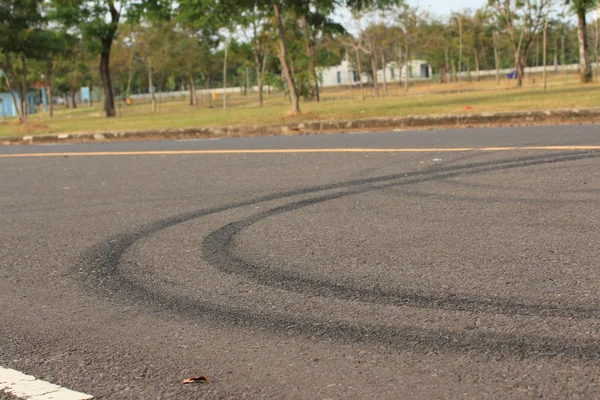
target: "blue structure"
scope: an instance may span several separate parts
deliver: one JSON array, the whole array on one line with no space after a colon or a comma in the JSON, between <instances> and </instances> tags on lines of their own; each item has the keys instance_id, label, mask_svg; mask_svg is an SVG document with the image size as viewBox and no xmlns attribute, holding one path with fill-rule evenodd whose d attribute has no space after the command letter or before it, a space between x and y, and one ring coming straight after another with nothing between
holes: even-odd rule
<instances>
[{"instance_id":1,"label":"blue structure","mask_svg":"<svg viewBox=\"0 0 600 400\"><path fill-rule=\"evenodd\" d=\"M81 101L83 103L88 103L90 100L90 95L91 95L89 87L83 87L80 89Z\"/></svg>"},{"instance_id":2,"label":"blue structure","mask_svg":"<svg viewBox=\"0 0 600 400\"><path fill-rule=\"evenodd\" d=\"M43 87L40 91L36 90L28 92L26 96L26 100L27 114L33 114L37 112L41 103L46 110L46 99L45 90ZM13 102L13 99L10 92L0 92L0 117L17 117L17 111ZM19 95L15 92L16 101L18 107L19 99Z\"/></svg>"},{"instance_id":3,"label":"blue structure","mask_svg":"<svg viewBox=\"0 0 600 400\"><path fill-rule=\"evenodd\" d=\"M0 92L0 117L9 117L16 116L16 112L14 108L12 97L9 92Z\"/></svg>"}]
</instances>

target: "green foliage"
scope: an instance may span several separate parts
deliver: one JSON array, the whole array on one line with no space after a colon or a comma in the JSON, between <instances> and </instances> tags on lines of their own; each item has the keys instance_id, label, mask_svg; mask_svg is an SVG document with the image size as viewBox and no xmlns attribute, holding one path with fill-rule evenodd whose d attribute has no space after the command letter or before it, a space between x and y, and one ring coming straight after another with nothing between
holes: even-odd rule
<instances>
[{"instance_id":1,"label":"green foliage","mask_svg":"<svg viewBox=\"0 0 600 400\"><path fill-rule=\"evenodd\" d=\"M39 57L39 53L47 47L52 47L51 37L43 28L45 21L41 11L42 0L0 0L0 50L5 53L9 52L23 54L28 57Z\"/></svg>"}]
</instances>

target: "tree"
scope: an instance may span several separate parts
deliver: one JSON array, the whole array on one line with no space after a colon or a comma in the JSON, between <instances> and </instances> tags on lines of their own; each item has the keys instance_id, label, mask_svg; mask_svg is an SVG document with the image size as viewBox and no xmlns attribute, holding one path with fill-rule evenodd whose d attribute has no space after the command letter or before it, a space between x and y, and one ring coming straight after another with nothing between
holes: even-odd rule
<instances>
[{"instance_id":1,"label":"tree","mask_svg":"<svg viewBox=\"0 0 600 400\"><path fill-rule=\"evenodd\" d=\"M27 120L27 107L26 98L31 83L29 73L29 64L31 59L41 59L47 54L46 49L53 48L52 38L49 32L43 29L45 21L41 10L42 0L0 0L0 48L1 54L0 65L7 88L11 95L18 117L22 121Z\"/></svg>"},{"instance_id":2,"label":"tree","mask_svg":"<svg viewBox=\"0 0 600 400\"><path fill-rule=\"evenodd\" d=\"M494 42L492 37L494 30L490 23L491 18L491 14L487 8L482 8L477 10L476 9L473 19L473 48L475 63L476 75L476 79L478 82L480 78L479 74L482 62L485 57L486 53L489 48L490 42Z\"/></svg>"},{"instance_id":3,"label":"tree","mask_svg":"<svg viewBox=\"0 0 600 400\"><path fill-rule=\"evenodd\" d=\"M198 106L198 100L196 90L196 77L202 70L202 66L211 64L210 58L211 54L210 49L216 48L217 38L212 32L204 31L197 32L186 26L180 26L175 32L175 38L171 48L172 67L172 71L176 72L187 80L190 93L190 97L189 102L191 106Z\"/></svg>"},{"instance_id":4,"label":"tree","mask_svg":"<svg viewBox=\"0 0 600 400\"><path fill-rule=\"evenodd\" d=\"M132 49L135 49L136 59L143 63L147 78L148 92L151 96L152 111L156 114L157 108L155 74L163 75L170 67L172 63L176 42L175 38L176 26L174 21L159 19L143 19L132 28Z\"/></svg>"},{"instance_id":5,"label":"tree","mask_svg":"<svg viewBox=\"0 0 600 400\"><path fill-rule=\"evenodd\" d=\"M104 110L107 117L116 117L113 88L110 69L110 61L112 46L116 36L121 19L129 4L128 0L122 0L118 2L114 0L52 0L54 8L53 16L67 27L76 29L89 46L100 53L100 62L99 71L102 83L104 102Z\"/></svg>"},{"instance_id":6,"label":"tree","mask_svg":"<svg viewBox=\"0 0 600 400\"><path fill-rule=\"evenodd\" d=\"M386 28L382 22L378 24L371 24L365 30L361 30L360 34L363 39L363 45L361 49L363 52L369 56L372 81L376 98L380 95L378 77L379 54L383 51L380 47L383 38L382 31ZM382 67L385 76L385 65L382 65Z\"/></svg>"},{"instance_id":7,"label":"tree","mask_svg":"<svg viewBox=\"0 0 600 400\"><path fill-rule=\"evenodd\" d=\"M490 0L489 5L495 12L499 25L504 27L512 45L514 56L514 63L518 87L522 86L525 64L525 57L533 41L538 35L544 23L546 12L547 0Z\"/></svg>"},{"instance_id":8,"label":"tree","mask_svg":"<svg viewBox=\"0 0 600 400\"><path fill-rule=\"evenodd\" d=\"M400 9L398 16L398 21L403 34L403 51L400 53L403 54L403 63L405 72L404 87L406 92L408 92L409 88L410 68L409 63L413 46L416 44L419 31L420 31L420 17L418 7L402 6Z\"/></svg>"},{"instance_id":9,"label":"tree","mask_svg":"<svg viewBox=\"0 0 600 400\"><path fill-rule=\"evenodd\" d=\"M138 52L136 39L138 24L130 24L124 26L121 30L119 36L115 42L111 54L111 71L113 75L113 82L117 81L117 86L123 86L123 81L125 87L124 96L126 99L130 97L134 77L141 72L140 63L140 58Z\"/></svg>"},{"instance_id":10,"label":"tree","mask_svg":"<svg viewBox=\"0 0 600 400\"><path fill-rule=\"evenodd\" d=\"M331 20L329 16L335 12L336 1L328 0L310 0L297 3L301 6L295 10L295 14L300 17L303 32L306 56L308 59L308 68L313 81L313 88L312 93L313 99L319 102L320 98L319 81L316 69L317 65L315 46L320 35L345 34L345 29L341 25Z\"/></svg>"},{"instance_id":11,"label":"tree","mask_svg":"<svg viewBox=\"0 0 600 400\"><path fill-rule=\"evenodd\" d=\"M592 71L589 59L589 48L587 34L586 14L598 5L598 0L566 0L567 4L570 4L577 17L578 24L577 26L579 46L579 69L580 81L583 83L592 82Z\"/></svg>"},{"instance_id":12,"label":"tree","mask_svg":"<svg viewBox=\"0 0 600 400\"><path fill-rule=\"evenodd\" d=\"M449 65L449 53L452 46L452 41L448 32L448 27L440 20L430 18L423 23L421 27L423 40L422 45L424 56L432 66L436 70L440 71L440 83L445 83L448 81Z\"/></svg>"},{"instance_id":13,"label":"tree","mask_svg":"<svg viewBox=\"0 0 600 400\"><path fill-rule=\"evenodd\" d=\"M361 94L363 102L365 99L365 94L363 86L362 77L362 64L360 55L363 47L362 41L363 39L361 34L356 38L348 34L344 37L340 37L339 40L348 48L352 48L353 53L355 58L354 62L355 66ZM348 50L347 54L351 53Z\"/></svg>"},{"instance_id":14,"label":"tree","mask_svg":"<svg viewBox=\"0 0 600 400\"><path fill-rule=\"evenodd\" d=\"M551 6L551 0L547 0L547 5L543 31L543 84L544 90L547 90L547 38L549 19L549 14Z\"/></svg>"},{"instance_id":15,"label":"tree","mask_svg":"<svg viewBox=\"0 0 600 400\"><path fill-rule=\"evenodd\" d=\"M268 13L272 11L279 49L278 53L282 74L285 80L290 99L291 107L289 114L295 115L300 113L299 92L291 66L283 14L292 14L299 17L299 10L306 9L306 0L300 0L181 0L180 7L188 18L194 15L204 19L201 15L209 15L224 21L234 18L242 12L257 10ZM354 10L387 4L398 3L394 0L315 0L312 7L325 15L334 10L336 6L346 6Z\"/></svg>"},{"instance_id":16,"label":"tree","mask_svg":"<svg viewBox=\"0 0 600 400\"><path fill-rule=\"evenodd\" d=\"M271 36L272 26L270 22L269 13L254 7L242 15L242 24L247 40L250 44L252 52L256 74L259 104L262 108L264 100L263 88L268 58L270 54L273 41Z\"/></svg>"}]
</instances>

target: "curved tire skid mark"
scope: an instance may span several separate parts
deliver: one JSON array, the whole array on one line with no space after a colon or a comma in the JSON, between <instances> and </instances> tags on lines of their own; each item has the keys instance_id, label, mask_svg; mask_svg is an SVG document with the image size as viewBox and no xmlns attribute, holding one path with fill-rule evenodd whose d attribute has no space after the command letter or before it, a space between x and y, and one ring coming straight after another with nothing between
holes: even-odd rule
<instances>
[{"instance_id":1,"label":"curved tire skid mark","mask_svg":"<svg viewBox=\"0 0 600 400\"><path fill-rule=\"evenodd\" d=\"M209 234L203 241L202 252L206 261L226 273L240 275L256 283L298 293L360 301L377 304L406 306L461 311L473 311L507 315L521 315L551 317L600 318L600 309L575 307L570 308L548 305L526 304L496 297L466 296L452 293L444 296L437 296L409 290L392 291L346 286L321 280L308 278L299 273L276 269L265 269L244 260L235 254L235 237L247 227L265 218L352 195L449 178L461 175L472 175L484 172L497 171L541 164L549 161L531 161L503 164L473 169L467 172L461 170L399 181L376 186L364 187L344 192L331 194L299 201L264 211L231 223ZM574 160L569 156L553 162Z\"/></svg>"},{"instance_id":2,"label":"curved tire skid mark","mask_svg":"<svg viewBox=\"0 0 600 400\"><path fill-rule=\"evenodd\" d=\"M596 152L578 152L549 156L516 158L488 163L478 163L449 168L438 168L424 171L295 190L216 208L187 213L155 222L135 232L116 236L92 248L81 256L78 272L85 286L110 299L117 299L159 312L174 313L200 319L208 323L224 327L250 327L276 334L289 332L309 338L350 343L382 344L403 349L446 352L472 351L512 356L552 357L556 356L597 361L600 354L600 342L593 340L552 338L533 335L430 330L406 326L364 325L358 326L345 323L328 323L308 317L300 319L258 312L252 313L232 307L216 305L209 302L155 291L121 273L119 266L121 257L139 240L151 234L185 222L215 213L268 201L344 187L422 176L421 182L469 174L469 168L485 167L473 173L524 167L554 162L571 161L599 156ZM381 302L382 297L386 302L442 309L499 312L511 314L564 316L594 318L599 314L595 309L565 309L513 303L496 299L460 298L451 295L439 298L418 294L384 293L362 289L363 301ZM263 278L255 267L232 256L231 247L234 235L246 226L242 219L216 231L205 239L204 246L211 250L208 261L226 271L240 274L251 279ZM390 184L352 190L301 201L252 216L249 220L261 218L262 214L284 212L336 198L384 188L399 184L395 182ZM327 282L309 280L290 290L326 292L329 288ZM351 287L333 293L336 297L357 299L357 295L350 296ZM289 283L285 274L270 282L278 287ZM214 253L219 247L224 253ZM219 246L217 240L223 240ZM225 261L234 263L225 265Z\"/></svg>"}]
</instances>

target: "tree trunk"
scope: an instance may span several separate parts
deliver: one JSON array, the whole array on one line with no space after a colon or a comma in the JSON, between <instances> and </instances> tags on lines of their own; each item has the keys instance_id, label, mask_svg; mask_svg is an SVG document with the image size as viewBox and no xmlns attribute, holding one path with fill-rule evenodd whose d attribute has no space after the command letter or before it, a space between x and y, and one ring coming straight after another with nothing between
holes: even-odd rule
<instances>
[{"instance_id":1,"label":"tree trunk","mask_svg":"<svg viewBox=\"0 0 600 400\"><path fill-rule=\"evenodd\" d=\"M254 53L256 74L257 74L257 78L258 96L259 106L262 107L264 103L264 95L263 91L264 83L264 76L266 69L266 64L268 56L268 51L260 51L259 49L255 49ZM261 59L261 53L263 54Z\"/></svg>"},{"instance_id":2,"label":"tree trunk","mask_svg":"<svg viewBox=\"0 0 600 400\"><path fill-rule=\"evenodd\" d=\"M517 83L517 88L521 88L523 84L523 80L524 62L523 58L519 52L515 56L516 61L515 63L515 67Z\"/></svg>"},{"instance_id":3,"label":"tree trunk","mask_svg":"<svg viewBox=\"0 0 600 400\"><path fill-rule=\"evenodd\" d=\"M558 72L558 39L559 38L555 39L554 56L554 71L556 75Z\"/></svg>"},{"instance_id":4,"label":"tree trunk","mask_svg":"<svg viewBox=\"0 0 600 400\"><path fill-rule=\"evenodd\" d=\"M92 95L93 91L93 81L90 81L89 88L88 104L89 105L87 106L91 108L93 105Z\"/></svg>"},{"instance_id":5,"label":"tree trunk","mask_svg":"<svg viewBox=\"0 0 600 400\"><path fill-rule=\"evenodd\" d=\"M226 38L225 43L224 51L223 70L222 74L223 84L223 109L227 109L227 72L228 50L228 38Z\"/></svg>"},{"instance_id":6,"label":"tree trunk","mask_svg":"<svg viewBox=\"0 0 600 400\"><path fill-rule=\"evenodd\" d=\"M27 108L27 77L28 73L26 61L25 56L21 53L21 59L22 69L19 90L19 98L21 110L21 121L26 121L28 113Z\"/></svg>"},{"instance_id":7,"label":"tree trunk","mask_svg":"<svg viewBox=\"0 0 600 400\"><path fill-rule=\"evenodd\" d=\"M462 72L463 49L463 42L462 21L462 17L458 16L459 34L459 55L458 68L458 73ZM458 91L460 94L461 90L461 80L460 75L457 75L458 79Z\"/></svg>"},{"instance_id":8,"label":"tree trunk","mask_svg":"<svg viewBox=\"0 0 600 400\"><path fill-rule=\"evenodd\" d=\"M263 78L258 68L257 69L257 82L258 96L259 106L262 107L264 103L263 84Z\"/></svg>"},{"instance_id":9,"label":"tree trunk","mask_svg":"<svg viewBox=\"0 0 600 400\"><path fill-rule=\"evenodd\" d=\"M476 71L476 78L475 78L477 82L480 81L480 64L479 53L476 48L474 52L475 67Z\"/></svg>"},{"instance_id":10,"label":"tree trunk","mask_svg":"<svg viewBox=\"0 0 600 400\"><path fill-rule=\"evenodd\" d=\"M19 105L17 97L14 90L12 90L10 91L11 95L11 97L13 104L13 108L14 106L15 113L18 119L21 120L21 112L19 108Z\"/></svg>"},{"instance_id":11,"label":"tree trunk","mask_svg":"<svg viewBox=\"0 0 600 400\"><path fill-rule=\"evenodd\" d=\"M47 89L46 93L49 117L53 117L54 108L52 98L52 86L54 67L54 60L48 60L46 66L47 85Z\"/></svg>"},{"instance_id":12,"label":"tree trunk","mask_svg":"<svg viewBox=\"0 0 600 400\"><path fill-rule=\"evenodd\" d=\"M448 48L446 48L445 51L444 71L445 76L444 77L444 81L446 84L449 80L448 74L449 68L449 59Z\"/></svg>"},{"instance_id":13,"label":"tree trunk","mask_svg":"<svg viewBox=\"0 0 600 400\"><path fill-rule=\"evenodd\" d=\"M48 106L49 113L49 117L53 117L54 110L54 106L52 98L52 88L51 79L50 82L47 87L47 91L46 94Z\"/></svg>"},{"instance_id":14,"label":"tree trunk","mask_svg":"<svg viewBox=\"0 0 600 400\"><path fill-rule=\"evenodd\" d=\"M586 26L586 9L580 6L577 11L578 25L579 53L579 66L580 82L587 83L592 81L592 72L589 60L589 55L587 35Z\"/></svg>"},{"instance_id":15,"label":"tree trunk","mask_svg":"<svg viewBox=\"0 0 600 400\"><path fill-rule=\"evenodd\" d=\"M594 27L594 49L595 61L595 65L593 68L594 74L596 77L596 81L598 81L599 55L599 48L600 34L599 30L600 26L599 20L597 16L597 14L595 14Z\"/></svg>"},{"instance_id":16,"label":"tree trunk","mask_svg":"<svg viewBox=\"0 0 600 400\"><path fill-rule=\"evenodd\" d=\"M71 98L72 108L75 109L77 108L76 99L76 91L73 89L71 89Z\"/></svg>"},{"instance_id":17,"label":"tree trunk","mask_svg":"<svg viewBox=\"0 0 600 400\"><path fill-rule=\"evenodd\" d=\"M383 88L384 96L388 94L387 82L386 73L387 72L386 67L386 61L385 54L382 52L381 56L383 77Z\"/></svg>"},{"instance_id":18,"label":"tree trunk","mask_svg":"<svg viewBox=\"0 0 600 400\"><path fill-rule=\"evenodd\" d=\"M280 49L279 53L279 57L283 73L287 83L290 96L291 105L290 114L292 115L296 115L301 113L299 105L299 99L293 76L291 73L287 58L287 49L285 39L285 32L278 4L274 3L273 5L275 17L277 23L279 44Z\"/></svg>"},{"instance_id":19,"label":"tree trunk","mask_svg":"<svg viewBox=\"0 0 600 400\"><path fill-rule=\"evenodd\" d=\"M447 74L446 68L445 66L441 66L440 69L440 83L446 83L446 72Z\"/></svg>"},{"instance_id":20,"label":"tree trunk","mask_svg":"<svg viewBox=\"0 0 600 400\"><path fill-rule=\"evenodd\" d=\"M194 79L192 75L190 74L188 78L189 82L190 96L190 106L197 106L198 104L197 94L196 91Z\"/></svg>"},{"instance_id":21,"label":"tree trunk","mask_svg":"<svg viewBox=\"0 0 600 400\"><path fill-rule=\"evenodd\" d=\"M549 18L549 13L551 4L551 0L547 0L546 8L546 12L543 31L543 50L542 48L543 56L543 85L545 92L547 89L547 38Z\"/></svg>"},{"instance_id":22,"label":"tree trunk","mask_svg":"<svg viewBox=\"0 0 600 400\"><path fill-rule=\"evenodd\" d=\"M125 98L128 99L129 99L131 90L131 86L133 78L135 74L132 68L129 68L128 71L128 80L126 90ZM90 101L91 99L91 87L90 89Z\"/></svg>"},{"instance_id":23,"label":"tree trunk","mask_svg":"<svg viewBox=\"0 0 600 400\"><path fill-rule=\"evenodd\" d=\"M116 117L114 97L110 72L110 56L112 41L112 40L102 40L102 46L100 68L100 74L102 82L104 101L104 110L107 117Z\"/></svg>"},{"instance_id":24,"label":"tree trunk","mask_svg":"<svg viewBox=\"0 0 600 400\"><path fill-rule=\"evenodd\" d=\"M565 35L561 36L561 44L562 56L561 63L563 67L563 74L566 74L566 67L565 69L566 64L566 60L565 41Z\"/></svg>"},{"instance_id":25,"label":"tree trunk","mask_svg":"<svg viewBox=\"0 0 600 400\"><path fill-rule=\"evenodd\" d=\"M379 97L380 93L379 91L378 78L378 64L376 54L373 52L371 55L371 61L372 75L374 92L376 97Z\"/></svg>"},{"instance_id":26,"label":"tree trunk","mask_svg":"<svg viewBox=\"0 0 600 400\"><path fill-rule=\"evenodd\" d=\"M157 105L156 98L153 81L153 73L152 62L150 58L148 60L148 89L151 96L152 112L155 113L157 112Z\"/></svg>"},{"instance_id":27,"label":"tree trunk","mask_svg":"<svg viewBox=\"0 0 600 400\"><path fill-rule=\"evenodd\" d=\"M247 66L245 69L245 80L244 95L247 95L250 89L250 82L249 73L249 69Z\"/></svg>"},{"instance_id":28,"label":"tree trunk","mask_svg":"<svg viewBox=\"0 0 600 400\"><path fill-rule=\"evenodd\" d=\"M539 65L539 54L540 46L539 39L539 35L536 35L536 62L535 66L538 67Z\"/></svg>"},{"instance_id":29,"label":"tree trunk","mask_svg":"<svg viewBox=\"0 0 600 400\"><path fill-rule=\"evenodd\" d=\"M494 32L493 35L494 55L495 66L496 72L496 83L498 87L500 84L500 63L498 47L497 36L497 32Z\"/></svg>"},{"instance_id":30,"label":"tree trunk","mask_svg":"<svg viewBox=\"0 0 600 400\"><path fill-rule=\"evenodd\" d=\"M359 85L363 101L365 100L365 95L362 80L362 70L360 56L360 51L358 47L358 46L354 48L355 52L355 56L358 74L358 77Z\"/></svg>"},{"instance_id":31,"label":"tree trunk","mask_svg":"<svg viewBox=\"0 0 600 400\"><path fill-rule=\"evenodd\" d=\"M595 22L595 45L594 43L595 51L595 60L596 64L595 67L596 81L598 81L598 74L600 66L599 44L600 42L600 20L597 16Z\"/></svg>"},{"instance_id":32,"label":"tree trunk","mask_svg":"<svg viewBox=\"0 0 600 400\"><path fill-rule=\"evenodd\" d=\"M316 102L320 102L320 91L317 73L316 74L316 69L315 54L313 37L311 34L309 25L308 24L307 15L303 13L302 18L303 28L305 39L306 53L309 60L309 68L312 76L313 82L313 98Z\"/></svg>"},{"instance_id":33,"label":"tree trunk","mask_svg":"<svg viewBox=\"0 0 600 400\"><path fill-rule=\"evenodd\" d=\"M405 49L404 53L405 63L405 78L404 85L405 93L408 93L409 89L409 81L410 77L409 64L409 47L408 40L406 40L405 43Z\"/></svg>"}]
</instances>

